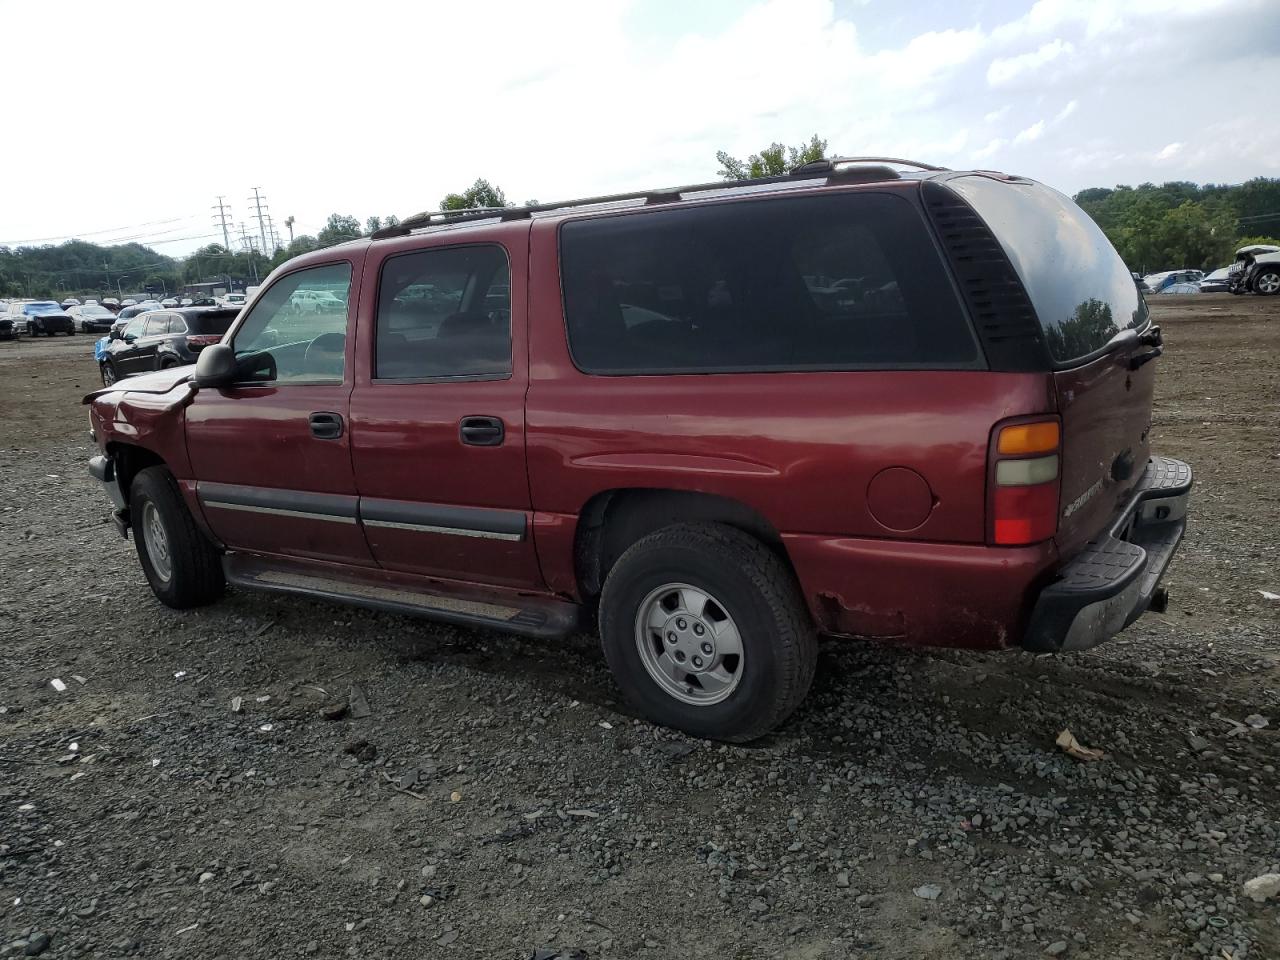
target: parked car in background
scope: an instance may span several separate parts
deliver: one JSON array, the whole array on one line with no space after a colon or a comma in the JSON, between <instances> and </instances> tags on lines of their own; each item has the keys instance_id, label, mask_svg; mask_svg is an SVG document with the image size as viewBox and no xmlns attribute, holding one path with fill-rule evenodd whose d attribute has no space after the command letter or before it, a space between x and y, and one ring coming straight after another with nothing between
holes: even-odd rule
<instances>
[{"instance_id":1,"label":"parked car in background","mask_svg":"<svg viewBox=\"0 0 1280 960\"><path fill-rule=\"evenodd\" d=\"M222 305L229 307L242 308L246 302L246 294L239 292L233 292L225 295L222 299Z\"/></svg>"},{"instance_id":2,"label":"parked car in background","mask_svg":"<svg viewBox=\"0 0 1280 960\"><path fill-rule=\"evenodd\" d=\"M1251 292L1263 295L1274 295L1280 292L1280 245L1256 244L1240 248L1237 252L1235 261L1229 267L1228 290L1236 295Z\"/></svg>"},{"instance_id":3,"label":"parked car in background","mask_svg":"<svg viewBox=\"0 0 1280 960\"><path fill-rule=\"evenodd\" d=\"M59 304L53 301L30 301L12 304L8 315L14 324L15 332L32 336L62 334L72 335L76 332L73 319Z\"/></svg>"},{"instance_id":4,"label":"parked car in background","mask_svg":"<svg viewBox=\"0 0 1280 960\"><path fill-rule=\"evenodd\" d=\"M160 301L160 306L167 308L174 308L179 306L179 301L175 298L169 297L171 298L165 298Z\"/></svg>"},{"instance_id":5,"label":"parked car in background","mask_svg":"<svg viewBox=\"0 0 1280 960\"><path fill-rule=\"evenodd\" d=\"M109 309L118 310L121 306L120 302L117 298L107 297L102 301L104 306L107 306Z\"/></svg>"},{"instance_id":6,"label":"parked car in background","mask_svg":"<svg viewBox=\"0 0 1280 960\"><path fill-rule=\"evenodd\" d=\"M214 307L148 311L131 319L117 338L110 341L100 362L103 384L108 385L126 377L194 362L203 348L219 342L240 310Z\"/></svg>"},{"instance_id":7,"label":"parked car in background","mask_svg":"<svg viewBox=\"0 0 1280 960\"><path fill-rule=\"evenodd\" d=\"M103 306L95 304L87 304L82 306L72 307L68 312L81 332L89 333L109 330L116 318L110 310Z\"/></svg>"},{"instance_id":8,"label":"parked car in background","mask_svg":"<svg viewBox=\"0 0 1280 960\"><path fill-rule=\"evenodd\" d=\"M0 314L0 340L12 340L16 339L17 335L15 331L14 322L12 318L4 314Z\"/></svg>"},{"instance_id":9,"label":"parked car in background","mask_svg":"<svg viewBox=\"0 0 1280 960\"><path fill-rule=\"evenodd\" d=\"M1191 269L1183 269L1175 271L1165 271L1148 275L1143 278L1150 293L1191 293L1198 292L1198 282L1203 276L1203 271ZM1169 289L1176 286L1178 289Z\"/></svg>"},{"instance_id":10,"label":"parked car in background","mask_svg":"<svg viewBox=\"0 0 1280 960\"><path fill-rule=\"evenodd\" d=\"M61 306L65 309L81 305L81 301L77 298L73 297L68 297L61 302Z\"/></svg>"},{"instance_id":11,"label":"parked car in background","mask_svg":"<svg viewBox=\"0 0 1280 960\"><path fill-rule=\"evenodd\" d=\"M179 306L184 307L193 306L193 299L189 297L183 297L180 301Z\"/></svg>"},{"instance_id":12,"label":"parked car in background","mask_svg":"<svg viewBox=\"0 0 1280 960\"><path fill-rule=\"evenodd\" d=\"M130 297L131 298L125 298L120 301L121 307L129 307L137 305L138 301L134 298Z\"/></svg>"},{"instance_id":13,"label":"parked car in background","mask_svg":"<svg viewBox=\"0 0 1280 960\"><path fill-rule=\"evenodd\" d=\"M1081 650L1112 637L1165 598L1159 584L1184 532L1192 478L1186 463L1152 454L1150 420L1163 340L1122 260L1095 222L1065 195L1022 177L817 160L785 178L684 187L626 208L594 201L526 208L501 223L489 213L419 216L355 242L302 255L276 269L221 342L203 348L195 367L156 372L86 398L98 451L91 464L157 598L175 609L212 603L229 583L551 638L599 623L606 660L622 690L643 716L703 737L748 741L778 726L802 701L819 666L818 635L982 649ZM293 308L321 297L366 307L317 313ZM815 296L806 276L859 281L824 284Z\"/></svg>"},{"instance_id":14,"label":"parked car in background","mask_svg":"<svg viewBox=\"0 0 1280 960\"><path fill-rule=\"evenodd\" d=\"M1229 267L1223 267L1206 274L1200 282L1198 290L1202 293L1228 292L1228 285Z\"/></svg>"}]
</instances>

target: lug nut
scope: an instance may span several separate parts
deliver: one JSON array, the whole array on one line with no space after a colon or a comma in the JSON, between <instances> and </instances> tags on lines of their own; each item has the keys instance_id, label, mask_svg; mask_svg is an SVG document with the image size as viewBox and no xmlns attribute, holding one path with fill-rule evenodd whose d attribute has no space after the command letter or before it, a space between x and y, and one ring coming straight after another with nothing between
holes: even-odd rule
<instances>
[{"instance_id":1,"label":"lug nut","mask_svg":"<svg viewBox=\"0 0 1280 960\"><path fill-rule=\"evenodd\" d=\"M687 625L686 621L682 618L676 620L676 625L679 630L683 630L686 629Z\"/></svg>"},{"instance_id":2,"label":"lug nut","mask_svg":"<svg viewBox=\"0 0 1280 960\"><path fill-rule=\"evenodd\" d=\"M675 644L677 641L677 635L673 632L669 632L667 636L668 643Z\"/></svg>"},{"instance_id":3,"label":"lug nut","mask_svg":"<svg viewBox=\"0 0 1280 960\"><path fill-rule=\"evenodd\" d=\"M692 659L693 666L696 668L700 668L704 665L701 657L695 655Z\"/></svg>"},{"instance_id":4,"label":"lug nut","mask_svg":"<svg viewBox=\"0 0 1280 960\"><path fill-rule=\"evenodd\" d=\"M700 624L695 624L693 629L696 636L701 636L705 633L704 627Z\"/></svg>"},{"instance_id":5,"label":"lug nut","mask_svg":"<svg viewBox=\"0 0 1280 960\"><path fill-rule=\"evenodd\" d=\"M713 646L709 643L705 642L701 644L701 649L704 654L709 655L713 654Z\"/></svg>"}]
</instances>

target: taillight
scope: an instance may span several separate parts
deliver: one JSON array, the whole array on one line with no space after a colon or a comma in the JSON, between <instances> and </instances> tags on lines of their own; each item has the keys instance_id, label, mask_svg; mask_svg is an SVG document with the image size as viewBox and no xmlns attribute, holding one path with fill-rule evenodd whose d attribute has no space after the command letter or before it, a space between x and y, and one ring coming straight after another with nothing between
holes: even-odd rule
<instances>
[{"instance_id":1,"label":"taillight","mask_svg":"<svg viewBox=\"0 0 1280 960\"><path fill-rule=\"evenodd\" d=\"M187 335L187 342L188 346L196 349L215 344L220 342L222 338L221 335Z\"/></svg>"},{"instance_id":2,"label":"taillight","mask_svg":"<svg viewBox=\"0 0 1280 960\"><path fill-rule=\"evenodd\" d=\"M1057 532L1061 458L1061 426L1056 418L1015 423L997 427L991 453L991 542L998 545L1026 545L1048 540Z\"/></svg>"}]
</instances>

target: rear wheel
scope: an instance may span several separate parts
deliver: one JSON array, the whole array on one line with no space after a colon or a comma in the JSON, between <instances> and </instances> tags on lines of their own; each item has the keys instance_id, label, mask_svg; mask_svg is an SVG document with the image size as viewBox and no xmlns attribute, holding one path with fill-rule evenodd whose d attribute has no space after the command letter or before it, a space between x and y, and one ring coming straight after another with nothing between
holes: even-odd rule
<instances>
[{"instance_id":1,"label":"rear wheel","mask_svg":"<svg viewBox=\"0 0 1280 960\"><path fill-rule=\"evenodd\" d=\"M223 596L225 585L218 552L197 527L181 496L173 476L163 467L150 467L139 472L131 486L130 512L139 559L155 596L168 606L183 609L209 604Z\"/></svg>"},{"instance_id":2,"label":"rear wheel","mask_svg":"<svg viewBox=\"0 0 1280 960\"><path fill-rule=\"evenodd\" d=\"M600 602L600 625L605 654L617 682L629 700L653 721L703 737L740 742L756 739L782 723L794 711L809 690L816 664L817 637L790 569L761 542L732 527L709 523L672 525L643 538L628 548L609 573Z\"/></svg>"},{"instance_id":3,"label":"rear wheel","mask_svg":"<svg viewBox=\"0 0 1280 960\"><path fill-rule=\"evenodd\" d=\"M1260 295L1270 296L1280 293L1280 268L1269 268L1255 275L1253 283L1255 291Z\"/></svg>"}]
</instances>

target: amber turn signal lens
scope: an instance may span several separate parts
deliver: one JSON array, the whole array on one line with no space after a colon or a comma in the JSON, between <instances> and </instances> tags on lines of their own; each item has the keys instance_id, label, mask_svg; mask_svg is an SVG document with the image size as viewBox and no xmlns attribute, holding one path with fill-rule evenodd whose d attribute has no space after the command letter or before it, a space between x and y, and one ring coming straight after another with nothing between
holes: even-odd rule
<instances>
[{"instance_id":1,"label":"amber turn signal lens","mask_svg":"<svg viewBox=\"0 0 1280 960\"><path fill-rule=\"evenodd\" d=\"M1003 455L1017 455L1053 452L1058 449L1060 441L1060 427L1057 420L1004 426L1000 431L998 441L998 454Z\"/></svg>"}]
</instances>

